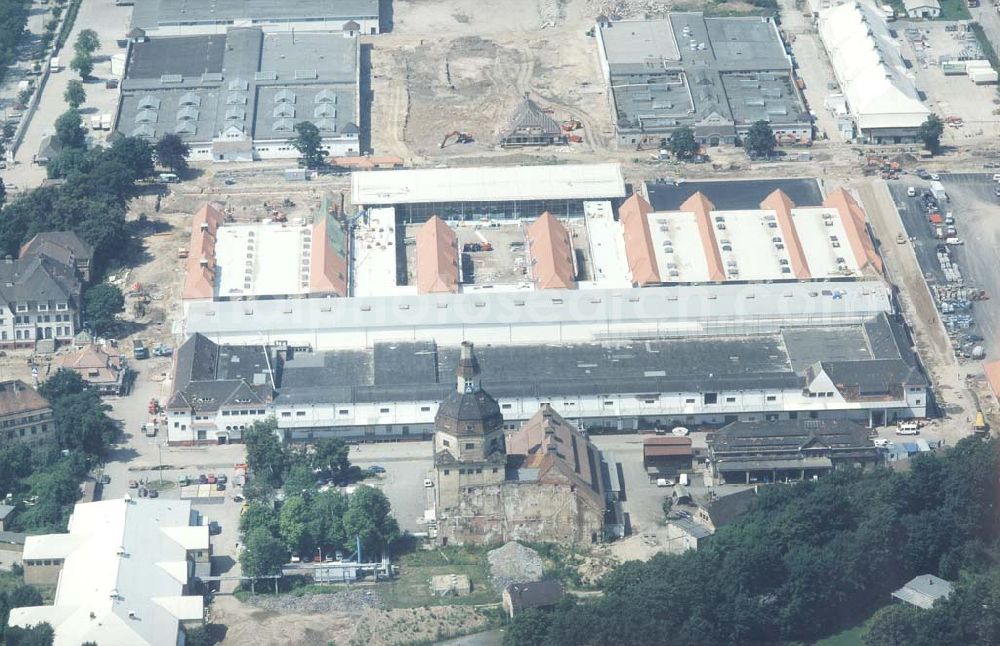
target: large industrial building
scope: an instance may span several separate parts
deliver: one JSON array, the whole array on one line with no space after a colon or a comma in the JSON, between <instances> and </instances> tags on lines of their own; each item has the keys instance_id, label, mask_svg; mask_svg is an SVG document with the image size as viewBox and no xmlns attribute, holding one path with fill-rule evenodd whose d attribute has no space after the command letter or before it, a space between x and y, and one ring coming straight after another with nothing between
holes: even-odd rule
<instances>
[{"instance_id":1,"label":"large industrial building","mask_svg":"<svg viewBox=\"0 0 1000 646\"><path fill-rule=\"evenodd\" d=\"M54 646L76 646L82 643L145 645L185 644L186 632L204 625L204 602L201 594L193 594L196 579L211 574L209 526L197 524L198 516L190 501L134 499L127 495L122 499L76 504L69 521L68 533L28 536L23 553L25 583L55 587L51 604L11 609L9 626L29 627L46 621L54 629Z\"/></svg>"},{"instance_id":2,"label":"large industrial building","mask_svg":"<svg viewBox=\"0 0 1000 646\"><path fill-rule=\"evenodd\" d=\"M351 348L315 352L303 343L259 345L220 345L196 333L177 351L175 359L175 393L168 405L168 441L173 444L238 441L247 425L274 416L286 439L303 440L330 435L359 440L417 437L431 434L437 405L454 387L450 368L457 363L460 342L477 336L477 355L484 374L483 383L498 401L509 429L532 417L544 403L558 408L565 417L590 430L630 430L677 425L719 425L739 420L769 420L847 418L872 426L927 414L927 383L900 319L883 312L857 320L799 326L783 324L777 309L771 318L761 317L757 331L735 322L698 335L691 326L608 338L600 334L588 341L567 341L558 336L559 323L542 327L551 333L528 343L499 334L441 336L426 333L409 340L358 342ZM709 308L741 309L741 301L722 297ZM810 299L803 293L789 302ZM816 298L837 302L833 295ZM691 322L699 310L689 310Z\"/></svg>"},{"instance_id":3,"label":"large industrial building","mask_svg":"<svg viewBox=\"0 0 1000 646\"><path fill-rule=\"evenodd\" d=\"M709 18L700 13L671 13L664 19L603 22L597 25L596 34L619 146L656 145L679 127L691 127L698 142L704 145L735 144L755 121L769 121L780 143L809 143L812 138L812 120L794 79L792 63L772 18Z\"/></svg>"},{"instance_id":4,"label":"large industrial building","mask_svg":"<svg viewBox=\"0 0 1000 646\"><path fill-rule=\"evenodd\" d=\"M324 147L330 155L357 155L360 149L359 50L357 35L324 33L266 32L259 27L239 27L214 35L142 38L130 45L115 124L116 133L125 136L138 136L154 141L169 133L177 134L190 146L192 160L251 161L256 159L297 158L301 155L291 144L295 124L306 120L318 127Z\"/></svg>"},{"instance_id":5,"label":"large industrial building","mask_svg":"<svg viewBox=\"0 0 1000 646\"><path fill-rule=\"evenodd\" d=\"M379 34L380 0L218 0L204 1L178 0L117 0L118 4L134 4L131 23L132 30L140 30L148 36L222 34L230 27L257 26L269 31L330 31L349 30L355 33Z\"/></svg>"},{"instance_id":6,"label":"large industrial building","mask_svg":"<svg viewBox=\"0 0 1000 646\"><path fill-rule=\"evenodd\" d=\"M931 112L921 101L912 76L889 29L884 12L873 4L862 0L853 0L821 11L818 23L819 33L840 86L840 93L827 98L826 107L841 116L841 131L845 138L876 144L908 143L917 141L920 127Z\"/></svg>"}]
</instances>

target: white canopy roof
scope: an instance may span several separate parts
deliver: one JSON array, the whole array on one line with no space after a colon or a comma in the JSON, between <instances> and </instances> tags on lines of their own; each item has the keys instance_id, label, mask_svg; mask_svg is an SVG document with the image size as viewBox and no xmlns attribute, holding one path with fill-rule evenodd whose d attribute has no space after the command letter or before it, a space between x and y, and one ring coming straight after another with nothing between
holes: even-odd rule
<instances>
[{"instance_id":1,"label":"white canopy roof","mask_svg":"<svg viewBox=\"0 0 1000 646\"><path fill-rule=\"evenodd\" d=\"M919 99L913 80L908 76L898 46L890 35L883 13L873 5L859 0L855 0L821 11L819 21L819 32L851 110L862 130L877 128L917 128L925 121L930 112Z\"/></svg>"}]
</instances>

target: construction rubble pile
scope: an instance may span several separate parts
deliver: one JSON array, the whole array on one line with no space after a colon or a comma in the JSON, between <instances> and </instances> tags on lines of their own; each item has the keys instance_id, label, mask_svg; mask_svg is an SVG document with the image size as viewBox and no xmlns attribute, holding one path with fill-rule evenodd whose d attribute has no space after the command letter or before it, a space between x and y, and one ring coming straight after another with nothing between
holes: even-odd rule
<instances>
[{"instance_id":1,"label":"construction rubble pile","mask_svg":"<svg viewBox=\"0 0 1000 646\"><path fill-rule=\"evenodd\" d=\"M540 581L543 574L543 562L537 551L512 541L499 548L488 552L487 556L490 573L490 581L498 592L503 590L509 583Z\"/></svg>"}]
</instances>

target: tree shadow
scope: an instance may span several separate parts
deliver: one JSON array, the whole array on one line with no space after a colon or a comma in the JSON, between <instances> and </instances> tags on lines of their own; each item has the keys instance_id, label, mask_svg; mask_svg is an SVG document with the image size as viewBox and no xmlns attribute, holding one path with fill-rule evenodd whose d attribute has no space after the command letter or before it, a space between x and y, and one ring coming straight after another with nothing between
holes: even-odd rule
<instances>
[{"instance_id":1,"label":"tree shadow","mask_svg":"<svg viewBox=\"0 0 1000 646\"><path fill-rule=\"evenodd\" d=\"M107 449L105 456L105 462L119 462L128 463L133 461L140 455L134 448L128 447L113 447Z\"/></svg>"},{"instance_id":2,"label":"tree shadow","mask_svg":"<svg viewBox=\"0 0 1000 646\"><path fill-rule=\"evenodd\" d=\"M227 635L228 627L222 624L214 623L207 623L205 627L213 644L217 644L223 642Z\"/></svg>"},{"instance_id":3,"label":"tree shadow","mask_svg":"<svg viewBox=\"0 0 1000 646\"><path fill-rule=\"evenodd\" d=\"M212 570L216 575L221 575L229 572L236 566L236 561L230 556L225 555L221 556L211 556Z\"/></svg>"}]
</instances>

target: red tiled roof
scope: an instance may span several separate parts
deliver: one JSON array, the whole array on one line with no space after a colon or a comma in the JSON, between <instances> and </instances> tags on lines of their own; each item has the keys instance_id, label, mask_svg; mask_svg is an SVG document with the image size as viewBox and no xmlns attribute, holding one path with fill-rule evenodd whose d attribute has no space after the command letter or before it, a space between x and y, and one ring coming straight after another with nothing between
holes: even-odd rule
<instances>
[{"instance_id":1,"label":"red tiled roof","mask_svg":"<svg viewBox=\"0 0 1000 646\"><path fill-rule=\"evenodd\" d=\"M881 260L867 231L865 222L866 218L864 210L844 188L838 188L829 194L823 203L823 207L836 209L839 214L848 238L848 242L858 264L863 269L869 266L881 275L883 269Z\"/></svg>"},{"instance_id":2,"label":"red tiled roof","mask_svg":"<svg viewBox=\"0 0 1000 646\"><path fill-rule=\"evenodd\" d=\"M457 236L441 218L434 215L416 232L416 268L418 293L457 293L459 280Z\"/></svg>"},{"instance_id":3,"label":"red tiled roof","mask_svg":"<svg viewBox=\"0 0 1000 646\"><path fill-rule=\"evenodd\" d=\"M545 212L533 223L527 229L528 250L532 265L532 277L536 287L540 289L550 289L554 288L571 289L576 287L573 249L569 234L564 225L549 212Z\"/></svg>"},{"instance_id":4,"label":"red tiled roof","mask_svg":"<svg viewBox=\"0 0 1000 646\"><path fill-rule=\"evenodd\" d=\"M638 194L634 194L619 207L619 218L623 227L627 259L633 284L641 286L662 282L659 272L647 216L653 211L652 206Z\"/></svg>"},{"instance_id":5,"label":"red tiled roof","mask_svg":"<svg viewBox=\"0 0 1000 646\"><path fill-rule=\"evenodd\" d=\"M210 204L206 204L193 216L189 253L182 295L183 299L204 299L213 297L216 263L215 249L217 228L224 222L224 215L220 210Z\"/></svg>"},{"instance_id":6,"label":"red tiled roof","mask_svg":"<svg viewBox=\"0 0 1000 646\"><path fill-rule=\"evenodd\" d=\"M331 238L331 234L337 234L341 239L346 235L342 232L331 231L331 227L340 227L339 223L327 214L320 214L313 226L312 240L313 244L310 261L310 292L314 294L335 294L344 298L348 295L347 276L348 271L347 260L335 247Z\"/></svg>"},{"instance_id":7,"label":"red tiled roof","mask_svg":"<svg viewBox=\"0 0 1000 646\"><path fill-rule=\"evenodd\" d=\"M711 214L715 207L702 192L696 192L681 205L680 211L693 212L695 215L710 280L720 282L726 279L725 270L715 235Z\"/></svg>"},{"instance_id":8,"label":"red tiled roof","mask_svg":"<svg viewBox=\"0 0 1000 646\"><path fill-rule=\"evenodd\" d=\"M811 273L808 264L791 212L795 205L783 191L778 189L768 195L760 205L761 209L775 211L777 220L789 257L791 269L796 278L800 280L807 280L811 278Z\"/></svg>"}]
</instances>

